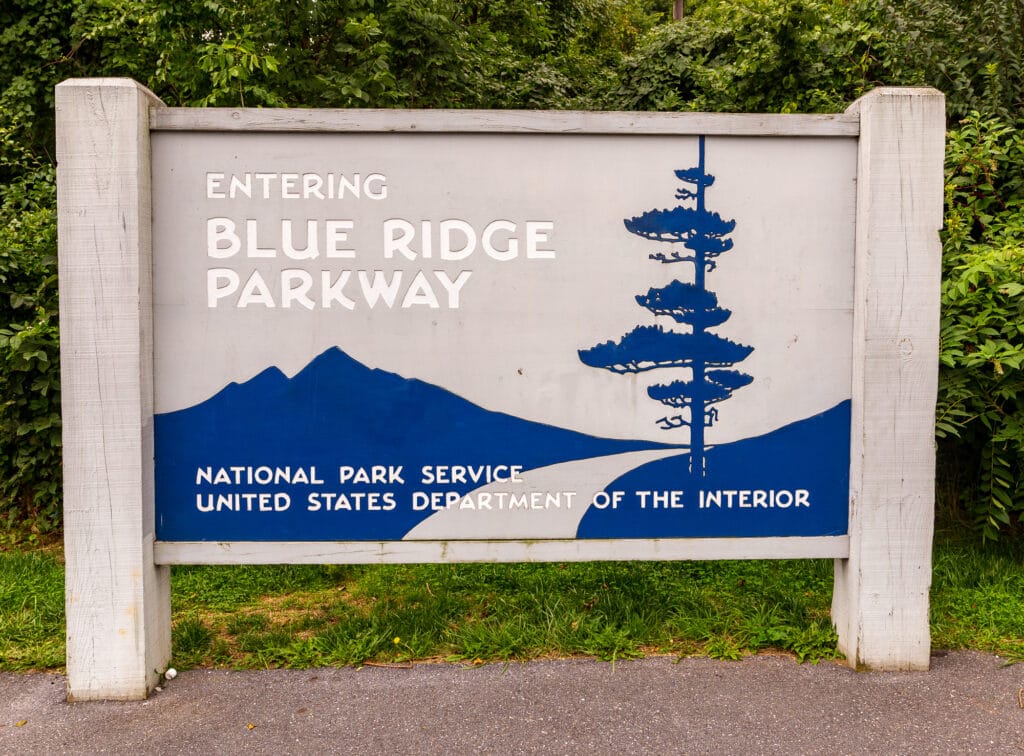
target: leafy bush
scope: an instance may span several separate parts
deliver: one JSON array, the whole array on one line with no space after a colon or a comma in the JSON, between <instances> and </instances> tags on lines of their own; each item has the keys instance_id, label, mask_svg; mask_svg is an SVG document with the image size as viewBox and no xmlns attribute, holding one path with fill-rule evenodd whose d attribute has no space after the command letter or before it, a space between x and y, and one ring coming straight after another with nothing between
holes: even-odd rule
<instances>
[{"instance_id":1,"label":"leafy bush","mask_svg":"<svg viewBox=\"0 0 1024 756\"><path fill-rule=\"evenodd\" d=\"M730 0L702 4L683 22L659 27L645 38L624 65L622 75L606 96L607 107L632 109L756 112L837 112L878 83L924 83L920 71L896 70L903 47L903 34L897 32L877 4L860 0L841 2L834 0Z\"/></svg>"},{"instance_id":2,"label":"leafy bush","mask_svg":"<svg viewBox=\"0 0 1024 756\"><path fill-rule=\"evenodd\" d=\"M973 114L948 134L942 301L943 309L940 350L941 365L937 433L943 441L944 459L960 471L959 502L986 539L995 539L1000 530L1019 524L1024 510L1024 402L1024 281L1024 136L1000 119Z\"/></svg>"},{"instance_id":3,"label":"leafy bush","mask_svg":"<svg viewBox=\"0 0 1024 756\"><path fill-rule=\"evenodd\" d=\"M653 0L322 0L288 3L260 0L226 3L203 0L11 0L0 7L0 377L0 524L27 523L38 532L59 524L60 464L53 85L71 76L129 76L144 83L171 105L356 107L607 108L617 109L836 112L873 86L930 84L944 90L955 128L949 139L938 431L947 469L957 472L958 505L989 539L1017 525L1024 511L1023 430L1016 397L1021 385L1021 248L1024 231L1024 160L1020 137L1010 128L1024 110L1024 4L1017 0L890 0L695 0L680 23L665 23L666 3Z\"/></svg>"},{"instance_id":4,"label":"leafy bush","mask_svg":"<svg viewBox=\"0 0 1024 756\"><path fill-rule=\"evenodd\" d=\"M975 112L993 115L1011 123L1021 115L1024 103L1024 4L1017 0L915 0L915 2L892 2L886 7L887 25L902 49L898 57L901 67L912 66L921 82L934 86L947 94L947 112L953 124Z\"/></svg>"},{"instance_id":5,"label":"leafy bush","mask_svg":"<svg viewBox=\"0 0 1024 756\"><path fill-rule=\"evenodd\" d=\"M51 208L37 208L22 213L0 228L0 291L2 298L3 324L0 328L0 377L5 387L0 405L0 471L0 523L22 521L38 533L54 529L59 522L59 497L61 477L59 382L59 344L57 327L56 240L55 211Z\"/></svg>"},{"instance_id":6,"label":"leafy bush","mask_svg":"<svg viewBox=\"0 0 1024 756\"><path fill-rule=\"evenodd\" d=\"M837 112L875 85L933 86L947 93L947 111L954 123L976 110L1012 122L1024 107L1024 4L1017 0L932 0L880 3L873 0L720 0L700 3L682 23L657 26L639 42L634 53L624 59L621 72L602 94L603 107L628 109L770 112Z\"/></svg>"},{"instance_id":7,"label":"leafy bush","mask_svg":"<svg viewBox=\"0 0 1024 756\"><path fill-rule=\"evenodd\" d=\"M683 23L660 27L648 36L627 62L622 76L608 96L607 107L635 110L672 110L758 112L839 112L871 85L874 60L869 53L872 45L884 41L884 32L873 25L864 3L759 0L744 2L734 1L701 4Z\"/></svg>"},{"instance_id":8,"label":"leafy bush","mask_svg":"<svg viewBox=\"0 0 1024 756\"><path fill-rule=\"evenodd\" d=\"M39 102L25 80L18 79L0 97L0 148L0 176L4 181L0 210L0 379L4 387L0 401L0 524L26 526L36 534L56 529L59 522L60 469L59 345L57 328L56 227L54 168L50 160L36 152L31 125Z\"/></svg>"}]
</instances>

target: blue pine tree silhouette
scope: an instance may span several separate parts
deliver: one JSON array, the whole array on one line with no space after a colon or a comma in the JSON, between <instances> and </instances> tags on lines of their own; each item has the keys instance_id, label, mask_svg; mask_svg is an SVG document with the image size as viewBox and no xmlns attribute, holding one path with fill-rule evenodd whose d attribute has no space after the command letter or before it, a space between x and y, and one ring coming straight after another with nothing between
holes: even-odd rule
<instances>
[{"instance_id":1,"label":"blue pine tree silhouette","mask_svg":"<svg viewBox=\"0 0 1024 756\"><path fill-rule=\"evenodd\" d=\"M674 172L684 185L676 193L676 199L686 202L671 209L654 209L624 221L627 231L644 238L673 245L669 250L650 253L649 258L667 264L686 262L694 264L694 283L676 280L662 288L651 288L646 294L636 296L637 303L659 317L664 316L690 328L689 332L669 330L660 325L639 325L616 342L608 341L577 352L582 363L617 373L638 373L661 368L688 368L691 376L648 387L647 394L677 412L656 421L663 429L690 428L690 476L702 479L706 472L705 428L718 420L716 404L729 398L734 391L752 382L752 377L739 371L725 369L747 358L754 348L741 345L708 331L729 319L731 311L719 307L716 295L706 289L705 275L716 268L716 258L733 247L732 240L725 238L737 224L705 209L705 192L714 182L714 176L705 172L705 136L699 137L699 166Z\"/></svg>"}]
</instances>

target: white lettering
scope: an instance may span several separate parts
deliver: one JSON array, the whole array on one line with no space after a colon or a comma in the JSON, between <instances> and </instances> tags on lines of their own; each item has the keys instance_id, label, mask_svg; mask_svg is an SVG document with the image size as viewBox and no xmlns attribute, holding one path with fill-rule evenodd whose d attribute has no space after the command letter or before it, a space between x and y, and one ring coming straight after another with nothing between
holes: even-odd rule
<instances>
[{"instance_id":1,"label":"white lettering","mask_svg":"<svg viewBox=\"0 0 1024 756\"><path fill-rule=\"evenodd\" d=\"M375 200L382 200L387 198L388 194L385 176L379 173L373 173L368 176L364 182L363 187L364 194L369 198Z\"/></svg>"},{"instance_id":2,"label":"white lettering","mask_svg":"<svg viewBox=\"0 0 1024 756\"><path fill-rule=\"evenodd\" d=\"M325 199L321 189L324 182L323 178L319 175L314 173L305 173L302 175L303 193L303 198L308 199L312 196L321 199Z\"/></svg>"},{"instance_id":3,"label":"white lettering","mask_svg":"<svg viewBox=\"0 0 1024 756\"><path fill-rule=\"evenodd\" d=\"M314 220L307 220L306 245L303 249L297 249L294 245L292 221L285 219L282 223L282 245L286 256L294 260L313 259L319 257L318 234L317 229L319 224Z\"/></svg>"},{"instance_id":4,"label":"white lettering","mask_svg":"<svg viewBox=\"0 0 1024 756\"><path fill-rule=\"evenodd\" d=\"M486 254L498 261L505 261L513 259L518 256L519 248L519 240L513 237L506 239L505 249L499 249L494 246L493 235L499 231L507 231L510 235L516 232L516 224L506 220L494 220L486 226L481 237L481 243Z\"/></svg>"},{"instance_id":5,"label":"white lettering","mask_svg":"<svg viewBox=\"0 0 1024 756\"><path fill-rule=\"evenodd\" d=\"M457 310L460 306L460 293L462 288L471 276L471 271L461 271L453 282L445 271L434 271L435 276L439 282L448 294L448 308Z\"/></svg>"},{"instance_id":6,"label":"white lettering","mask_svg":"<svg viewBox=\"0 0 1024 756\"><path fill-rule=\"evenodd\" d=\"M538 245L549 242L548 234L553 230L554 226L553 222L545 221L526 221L526 257L529 259L554 259L556 255L555 250L544 249L540 249Z\"/></svg>"},{"instance_id":7,"label":"white lettering","mask_svg":"<svg viewBox=\"0 0 1024 756\"><path fill-rule=\"evenodd\" d=\"M465 221L457 219L449 219L440 221L439 228L439 255L442 260L462 260L472 254L475 249L477 240L476 233L471 225ZM453 247L453 233L460 233L465 238L462 246L458 248Z\"/></svg>"},{"instance_id":8,"label":"white lettering","mask_svg":"<svg viewBox=\"0 0 1024 756\"><path fill-rule=\"evenodd\" d=\"M225 174L221 173L206 173L206 198L225 198L225 194L220 187L221 182L225 179Z\"/></svg>"},{"instance_id":9,"label":"white lettering","mask_svg":"<svg viewBox=\"0 0 1024 756\"><path fill-rule=\"evenodd\" d=\"M327 220L325 224L326 242L326 258L346 258L350 259L355 257L355 250L343 248L338 246L348 241L348 232L352 230L354 225L352 220Z\"/></svg>"},{"instance_id":10,"label":"white lettering","mask_svg":"<svg viewBox=\"0 0 1024 756\"><path fill-rule=\"evenodd\" d=\"M299 180L299 175L295 173L284 173L280 175L281 183L282 198L289 199L299 199L301 196L296 187Z\"/></svg>"},{"instance_id":11,"label":"white lettering","mask_svg":"<svg viewBox=\"0 0 1024 756\"><path fill-rule=\"evenodd\" d=\"M244 182L234 175L231 178L229 189L229 197L233 199L241 192L246 198L252 198L252 175L247 173L244 176Z\"/></svg>"},{"instance_id":12,"label":"white lettering","mask_svg":"<svg viewBox=\"0 0 1024 756\"><path fill-rule=\"evenodd\" d=\"M294 301L309 310L314 310L315 302L307 295L313 284L313 276L308 272L301 269L286 269L281 272L281 306L289 309Z\"/></svg>"},{"instance_id":13,"label":"white lettering","mask_svg":"<svg viewBox=\"0 0 1024 756\"><path fill-rule=\"evenodd\" d=\"M327 309L331 308L333 302L337 302L343 307L349 310L355 310L355 302L346 296L343 292L344 288L351 276L351 271L347 270L342 270L335 282L331 282L331 271L322 271L321 276L321 285L322 283L321 296L322 306Z\"/></svg>"},{"instance_id":14,"label":"white lettering","mask_svg":"<svg viewBox=\"0 0 1024 756\"><path fill-rule=\"evenodd\" d=\"M383 227L384 243L384 258L393 259L395 252L399 252L409 260L415 260L418 254L411 249L411 243L415 233L414 225L403 219L389 219L384 221Z\"/></svg>"},{"instance_id":15,"label":"white lettering","mask_svg":"<svg viewBox=\"0 0 1024 756\"><path fill-rule=\"evenodd\" d=\"M216 268L207 270L207 298L208 308L216 308L219 300L233 294L238 288L240 284L239 275L234 270L225 268Z\"/></svg>"},{"instance_id":16,"label":"white lettering","mask_svg":"<svg viewBox=\"0 0 1024 756\"><path fill-rule=\"evenodd\" d=\"M402 302L402 309L408 309L415 305L426 305L433 309L439 308L439 303L423 271L419 271L408 288Z\"/></svg>"},{"instance_id":17,"label":"white lettering","mask_svg":"<svg viewBox=\"0 0 1024 756\"><path fill-rule=\"evenodd\" d=\"M259 271L254 271L244 285L242 291L236 304L236 307L243 308L247 307L251 304L261 304L269 308L274 308L276 305L270 290Z\"/></svg>"},{"instance_id":18,"label":"white lettering","mask_svg":"<svg viewBox=\"0 0 1024 756\"><path fill-rule=\"evenodd\" d=\"M241 241L236 232L236 224L228 218L218 217L207 219L207 253L209 258L220 259L229 258L237 253L241 248ZM226 246L221 246L221 242L227 242Z\"/></svg>"},{"instance_id":19,"label":"white lettering","mask_svg":"<svg viewBox=\"0 0 1024 756\"><path fill-rule=\"evenodd\" d=\"M272 258L276 256L276 250L272 248L259 248L257 236L258 223L255 219L246 219L246 226L247 256L250 258Z\"/></svg>"},{"instance_id":20,"label":"white lettering","mask_svg":"<svg viewBox=\"0 0 1024 756\"><path fill-rule=\"evenodd\" d=\"M373 277L371 281L367 271L360 270L358 274L360 284L365 300L372 310L381 299L388 308L393 308L402 279L402 271L393 272L390 282L386 279L384 271L373 271Z\"/></svg>"}]
</instances>

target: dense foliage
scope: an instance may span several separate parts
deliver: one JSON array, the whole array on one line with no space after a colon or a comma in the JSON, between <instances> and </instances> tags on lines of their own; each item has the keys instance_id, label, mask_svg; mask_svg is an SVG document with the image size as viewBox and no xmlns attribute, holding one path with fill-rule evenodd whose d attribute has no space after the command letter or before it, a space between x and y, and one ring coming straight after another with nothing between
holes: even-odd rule
<instances>
[{"instance_id":1,"label":"dense foliage","mask_svg":"<svg viewBox=\"0 0 1024 756\"><path fill-rule=\"evenodd\" d=\"M940 351L942 366L936 434L943 440L942 459L947 475L964 477L958 487L948 486L962 509L972 518L985 538L995 538L1000 530L1019 526L1024 509L1024 379L1024 136L998 118L973 113L948 135L942 329Z\"/></svg>"},{"instance_id":2,"label":"dense foliage","mask_svg":"<svg viewBox=\"0 0 1024 756\"><path fill-rule=\"evenodd\" d=\"M45 531L59 524L60 441L52 86L71 76L129 76L146 84L169 104L195 106L574 108L820 112L841 110L866 90L882 84L930 84L945 91L950 119L941 386L938 420L948 490L956 512L973 520L985 538L1017 530L1024 511L1024 416L1016 401L1024 355L1020 325L1024 244L1024 144L1014 129L1024 124L1024 6L1017 0L933 0L881 3L874 0L701 0L689 3L685 20L670 22L668 0L300 0L295 2L191 0L10 0L0 8L0 375L0 522Z\"/></svg>"}]
</instances>

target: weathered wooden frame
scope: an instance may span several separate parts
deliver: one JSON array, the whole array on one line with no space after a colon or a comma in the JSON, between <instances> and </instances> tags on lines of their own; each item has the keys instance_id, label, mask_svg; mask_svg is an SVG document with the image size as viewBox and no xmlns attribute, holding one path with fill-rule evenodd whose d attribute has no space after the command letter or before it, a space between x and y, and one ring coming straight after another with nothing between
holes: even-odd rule
<instances>
[{"instance_id":1,"label":"weathered wooden frame","mask_svg":"<svg viewBox=\"0 0 1024 756\"><path fill-rule=\"evenodd\" d=\"M934 89L878 89L838 115L779 115L438 111L197 109L167 108L143 86L126 79L69 80L56 87L64 449L68 692L71 700L145 698L171 658L169 564L711 559L836 558L833 618L849 663L882 669L927 669L929 658L928 597L934 499L933 423L937 376L944 100ZM855 264L853 412L849 535L836 537L610 540L255 543L163 543L154 541L153 443L152 236L150 132L156 130L316 132L345 131L821 136L859 139Z\"/></svg>"}]
</instances>

